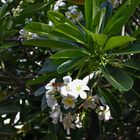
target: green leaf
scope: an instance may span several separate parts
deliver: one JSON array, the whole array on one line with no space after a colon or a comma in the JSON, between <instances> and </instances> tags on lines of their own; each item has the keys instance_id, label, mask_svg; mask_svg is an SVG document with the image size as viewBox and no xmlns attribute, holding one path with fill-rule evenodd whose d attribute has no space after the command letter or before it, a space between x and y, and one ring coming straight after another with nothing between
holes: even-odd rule
<instances>
[{"instance_id":1,"label":"green leaf","mask_svg":"<svg viewBox=\"0 0 140 140\"><path fill-rule=\"evenodd\" d=\"M42 98L41 109L43 110L48 106L45 94Z\"/></svg>"},{"instance_id":2,"label":"green leaf","mask_svg":"<svg viewBox=\"0 0 140 140\"><path fill-rule=\"evenodd\" d=\"M106 90L104 90L100 88L98 88L98 92L101 97L102 98L104 98L102 99L106 102L105 103L109 105L111 109L112 114L113 113L115 117L120 117L121 115L121 110L120 106L114 97L114 95L110 92Z\"/></svg>"},{"instance_id":3,"label":"green leaf","mask_svg":"<svg viewBox=\"0 0 140 140\"><path fill-rule=\"evenodd\" d=\"M136 8L140 3L140 1L138 0L133 0L133 1L131 0L131 2L128 0L127 0L116 13L110 20L107 24L104 30L104 33L107 34L109 35L107 36L113 36L117 34L121 29L124 24L128 21L131 15L132 15ZM115 24L113 23L115 23L115 21L119 19L122 18L123 20L117 24ZM113 26L111 25L113 25L114 24L115 25Z\"/></svg>"},{"instance_id":4,"label":"green leaf","mask_svg":"<svg viewBox=\"0 0 140 140\"><path fill-rule=\"evenodd\" d=\"M48 18L56 25L63 23L65 23L66 25L66 23L71 25L74 26L75 26L73 23L62 14L60 12L52 11L50 11L52 10L48 11L47 15L48 13Z\"/></svg>"},{"instance_id":5,"label":"green leaf","mask_svg":"<svg viewBox=\"0 0 140 140\"><path fill-rule=\"evenodd\" d=\"M26 81L26 86L31 86L41 84L47 81L52 79L54 77L58 76L58 73L54 72L56 73L47 73L49 74L39 76L35 79Z\"/></svg>"},{"instance_id":6,"label":"green leaf","mask_svg":"<svg viewBox=\"0 0 140 140\"><path fill-rule=\"evenodd\" d=\"M81 66L79 65L83 63L83 59L82 61L80 56L80 58L78 57L79 58L75 58L67 61L63 63L57 68L57 72L60 74L61 74L75 67L79 68L77 67Z\"/></svg>"},{"instance_id":7,"label":"green leaf","mask_svg":"<svg viewBox=\"0 0 140 140\"><path fill-rule=\"evenodd\" d=\"M0 41L2 41L6 39L11 36L15 35L18 31L16 30L12 30L8 31L5 31L0 33Z\"/></svg>"},{"instance_id":8,"label":"green leaf","mask_svg":"<svg viewBox=\"0 0 140 140\"><path fill-rule=\"evenodd\" d=\"M67 58L65 59L70 58L82 57L90 55L89 54L86 50L80 49L70 49L66 50L63 50L56 53L49 58L56 59Z\"/></svg>"},{"instance_id":9,"label":"green leaf","mask_svg":"<svg viewBox=\"0 0 140 140\"><path fill-rule=\"evenodd\" d=\"M100 2L100 0L85 0L85 14L86 24L86 28L90 30L95 21L95 18L99 10Z\"/></svg>"},{"instance_id":10,"label":"green leaf","mask_svg":"<svg viewBox=\"0 0 140 140\"><path fill-rule=\"evenodd\" d=\"M69 24L60 24L56 26L53 30L61 33L65 35L66 36L70 37L71 38L77 42L84 44L86 43L86 39L83 34L78 28L74 27Z\"/></svg>"},{"instance_id":11,"label":"green leaf","mask_svg":"<svg viewBox=\"0 0 140 140\"><path fill-rule=\"evenodd\" d=\"M0 20L3 18L7 11L8 3L7 3L3 4L3 5L0 9Z\"/></svg>"},{"instance_id":12,"label":"green leaf","mask_svg":"<svg viewBox=\"0 0 140 140\"><path fill-rule=\"evenodd\" d=\"M95 42L100 46L104 46L104 44L105 44L107 40L107 36L103 34L98 34L92 33L92 37L94 41Z\"/></svg>"},{"instance_id":13,"label":"green leaf","mask_svg":"<svg viewBox=\"0 0 140 140\"><path fill-rule=\"evenodd\" d=\"M39 33L37 34L47 35L49 32L50 34L50 32L52 28L52 27L44 23L34 22L32 22L30 23L25 26L25 30L27 30L28 32Z\"/></svg>"},{"instance_id":14,"label":"green leaf","mask_svg":"<svg viewBox=\"0 0 140 140\"><path fill-rule=\"evenodd\" d=\"M102 67L101 70L103 74L107 81L111 84L117 89L121 90L122 91L128 91L132 88L133 84L133 80L132 79L129 75L118 68L108 65L109 66Z\"/></svg>"},{"instance_id":15,"label":"green leaf","mask_svg":"<svg viewBox=\"0 0 140 140\"><path fill-rule=\"evenodd\" d=\"M22 22L25 18L30 16L34 14L38 11L42 9L43 8L44 8L49 4L47 3L34 3L36 4L32 4L32 5L25 8L19 13L18 12L18 16L17 14L14 18L13 16L14 23L17 23L15 24Z\"/></svg>"},{"instance_id":16,"label":"green leaf","mask_svg":"<svg viewBox=\"0 0 140 140\"><path fill-rule=\"evenodd\" d=\"M104 48L104 50L115 49L113 48L119 47L126 44L135 40L135 38L126 36L118 36L114 37L111 37L107 42Z\"/></svg>"},{"instance_id":17,"label":"green leaf","mask_svg":"<svg viewBox=\"0 0 140 140\"><path fill-rule=\"evenodd\" d=\"M140 43L135 43L132 45L127 46L129 47L122 48L118 50L116 50L116 49L108 53L108 55L121 55L125 54L123 55L127 54L125 55L130 54L135 54L140 53Z\"/></svg>"},{"instance_id":18,"label":"green leaf","mask_svg":"<svg viewBox=\"0 0 140 140\"><path fill-rule=\"evenodd\" d=\"M134 69L128 68L130 69L126 68L125 71L127 71L128 74L136 78L140 79L140 71Z\"/></svg>"},{"instance_id":19,"label":"green leaf","mask_svg":"<svg viewBox=\"0 0 140 140\"><path fill-rule=\"evenodd\" d=\"M127 67L138 70L139 72L140 70L140 60L136 59L137 60L131 59L133 60L128 60L121 63L120 64L126 67Z\"/></svg>"},{"instance_id":20,"label":"green leaf","mask_svg":"<svg viewBox=\"0 0 140 140\"><path fill-rule=\"evenodd\" d=\"M4 114L14 113L20 111L20 107L19 106L11 105L7 105L3 106L0 106L0 113L1 115Z\"/></svg>"},{"instance_id":21,"label":"green leaf","mask_svg":"<svg viewBox=\"0 0 140 140\"><path fill-rule=\"evenodd\" d=\"M23 15L28 15L29 17L29 15L34 13L39 10L47 6L49 4L47 3L35 3L37 4L32 4L32 5L25 8L20 12L18 16Z\"/></svg>"},{"instance_id":22,"label":"green leaf","mask_svg":"<svg viewBox=\"0 0 140 140\"><path fill-rule=\"evenodd\" d=\"M104 28L110 19L112 15L113 7L113 5L111 1L108 1L104 2L101 6L106 9L105 11L105 15L103 14L104 15L101 27L101 31L100 32L102 33ZM101 21L101 20L100 19L100 21Z\"/></svg>"},{"instance_id":23,"label":"green leaf","mask_svg":"<svg viewBox=\"0 0 140 140\"><path fill-rule=\"evenodd\" d=\"M34 93L35 96L39 96L45 93L46 91L45 87L43 85L41 88L37 89Z\"/></svg>"},{"instance_id":24,"label":"green leaf","mask_svg":"<svg viewBox=\"0 0 140 140\"><path fill-rule=\"evenodd\" d=\"M4 127L0 127L0 134L8 136L7 135L9 136L14 135L16 134L16 130L13 128Z\"/></svg>"},{"instance_id":25,"label":"green leaf","mask_svg":"<svg viewBox=\"0 0 140 140\"><path fill-rule=\"evenodd\" d=\"M60 40L55 40L49 39L43 40L45 39L31 39L33 40L28 40L23 42L23 45L28 45L42 47L50 48L61 49L73 49L77 48L75 45L75 44L68 42Z\"/></svg>"},{"instance_id":26,"label":"green leaf","mask_svg":"<svg viewBox=\"0 0 140 140\"><path fill-rule=\"evenodd\" d=\"M50 59L47 59L44 63L42 67L38 72L40 74L42 74L50 72L55 72L58 66L59 65L54 65Z\"/></svg>"}]
</instances>

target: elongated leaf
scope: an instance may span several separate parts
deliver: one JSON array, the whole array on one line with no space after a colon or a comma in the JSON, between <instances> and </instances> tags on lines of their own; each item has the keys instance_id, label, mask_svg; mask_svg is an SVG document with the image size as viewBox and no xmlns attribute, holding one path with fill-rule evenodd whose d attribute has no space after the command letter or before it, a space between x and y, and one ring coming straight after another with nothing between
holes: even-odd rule
<instances>
[{"instance_id":1,"label":"elongated leaf","mask_svg":"<svg viewBox=\"0 0 140 140\"><path fill-rule=\"evenodd\" d=\"M44 86L40 87L42 88L37 89L34 93L35 96L39 96L46 92L46 90Z\"/></svg>"},{"instance_id":2,"label":"elongated leaf","mask_svg":"<svg viewBox=\"0 0 140 140\"><path fill-rule=\"evenodd\" d=\"M50 72L55 72L58 66L59 65L55 65L51 63L53 62L49 59L47 59L40 70L37 72L40 74L42 74Z\"/></svg>"},{"instance_id":3,"label":"elongated leaf","mask_svg":"<svg viewBox=\"0 0 140 140\"><path fill-rule=\"evenodd\" d=\"M65 49L73 49L77 48L75 45L69 42L57 40L45 39L47 40L39 39L31 39L33 40L28 40L23 42L24 45L28 45L42 47L50 48Z\"/></svg>"},{"instance_id":4,"label":"elongated leaf","mask_svg":"<svg viewBox=\"0 0 140 140\"><path fill-rule=\"evenodd\" d=\"M107 40L107 36L103 34L98 34L92 33L92 37L95 43L96 42L99 46L103 46L106 42Z\"/></svg>"},{"instance_id":5,"label":"elongated leaf","mask_svg":"<svg viewBox=\"0 0 140 140\"><path fill-rule=\"evenodd\" d=\"M42 98L41 109L43 110L48 106L47 103L46 97L45 94Z\"/></svg>"},{"instance_id":6,"label":"elongated leaf","mask_svg":"<svg viewBox=\"0 0 140 140\"><path fill-rule=\"evenodd\" d=\"M140 79L140 71L134 69L128 68L130 69L127 68L124 70L128 72L126 73L130 73L128 74L136 78Z\"/></svg>"},{"instance_id":7,"label":"elongated leaf","mask_svg":"<svg viewBox=\"0 0 140 140\"><path fill-rule=\"evenodd\" d=\"M117 34L121 29L124 24L128 21L130 16L132 15L136 8L140 3L140 1L138 0L134 0L130 2L129 0L127 1L126 1L116 13L110 20L107 24L104 30L104 33L107 34L109 35L107 36L113 36ZM120 22L118 23L120 24L114 24L114 26L112 26L115 22L117 19L121 19L120 18L124 19ZM111 29L110 26L111 26L113 27Z\"/></svg>"},{"instance_id":8,"label":"elongated leaf","mask_svg":"<svg viewBox=\"0 0 140 140\"><path fill-rule=\"evenodd\" d=\"M111 17L112 16L113 6L112 2L108 1L105 2L100 6L106 9L105 12L105 13L102 24L102 30L103 30L106 24L107 24Z\"/></svg>"},{"instance_id":9,"label":"elongated leaf","mask_svg":"<svg viewBox=\"0 0 140 140\"><path fill-rule=\"evenodd\" d=\"M3 5L0 9L0 20L1 20L7 11L6 10L8 6L8 3L7 3L3 4Z\"/></svg>"},{"instance_id":10,"label":"elongated leaf","mask_svg":"<svg viewBox=\"0 0 140 140\"><path fill-rule=\"evenodd\" d=\"M129 75L118 68L111 66L107 65L109 66L103 67L102 66L101 70L103 74L107 81L111 84L117 89L121 90L122 91L127 91L131 89L133 85L133 81L131 77Z\"/></svg>"},{"instance_id":11,"label":"elongated leaf","mask_svg":"<svg viewBox=\"0 0 140 140\"><path fill-rule=\"evenodd\" d=\"M26 81L26 85L29 86L41 84L47 81L52 79L52 77L54 77L58 76L58 73L56 72L54 73L50 73L45 75L39 76L35 79Z\"/></svg>"},{"instance_id":12,"label":"elongated leaf","mask_svg":"<svg viewBox=\"0 0 140 140\"><path fill-rule=\"evenodd\" d=\"M68 0L68 2L69 2L76 5L84 5L84 0Z\"/></svg>"},{"instance_id":13,"label":"elongated leaf","mask_svg":"<svg viewBox=\"0 0 140 140\"><path fill-rule=\"evenodd\" d=\"M86 51L81 49L69 49L67 50L63 50L56 53L49 58L51 58L55 59L66 58L73 58L85 56L89 55L90 54Z\"/></svg>"},{"instance_id":14,"label":"elongated leaf","mask_svg":"<svg viewBox=\"0 0 140 140\"><path fill-rule=\"evenodd\" d=\"M43 35L43 34L47 35L46 34L50 33L52 27L46 24L37 22L32 22L30 23L25 26L25 30L30 31L28 32L38 33Z\"/></svg>"},{"instance_id":15,"label":"elongated leaf","mask_svg":"<svg viewBox=\"0 0 140 140\"><path fill-rule=\"evenodd\" d=\"M4 127L0 127L0 134L8 136L11 136L16 134L16 130L13 128Z\"/></svg>"},{"instance_id":16,"label":"elongated leaf","mask_svg":"<svg viewBox=\"0 0 140 140\"><path fill-rule=\"evenodd\" d=\"M102 99L106 102L105 103L109 105L111 109L111 111L114 115L116 117L120 117L121 115L121 110L120 106L114 97L112 93L102 89L98 88L98 92L101 97L102 98L104 98Z\"/></svg>"},{"instance_id":17,"label":"elongated leaf","mask_svg":"<svg viewBox=\"0 0 140 140\"><path fill-rule=\"evenodd\" d=\"M67 23L73 26L75 26L73 23L62 14L59 12L53 11L49 10L51 11L48 11L48 18L56 25L60 24L61 23Z\"/></svg>"},{"instance_id":18,"label":"elongated leaf","mask_svg":"<svg viewBox=\"0 0 140 140\"><path fill-rule=\"evenodd\" d=\"M85 12L86 26L87 29L91 29L91 28L95 21L96 22L95 20L94 22L97 12L98 14L100 4L100 0L85 0Z\"/></svg>"},{"instance_id":19,"label":"elongated leaf","mask_svg":"<svg viewBox=\"0 0 140 140\"><path fill-rule=\"evenodd\" d=\"M13 20L15 24L22 22L23 22L24 18L28 17L34 14L39 10L40 10L48 5L48 3L35 3L37 4L32 4L32 5L25 8L20 12L17 16L13 17Z\"/></svg>"},{"instance_id":20,"label":"elongated leaf","mask_svg":"<svg viewBox=\"0 0 140 140\"><path fill-rule=\"evenodd\" d=\"M136 39L131 37L125 36L117 36L115 37L111 37L107 42L104 48L104 50L115 49L113 48L119 47L126 44L135 40Z\"/></svg>"},{"instance_id":21,"label":"elongated leaf","mask_svg":"<svg viewBox=\"0 0 140 140\"><path fill-rule=\"evenodd\" d=\"M135 60L131 59L133 60L128 60L121 63L123 66L135 69L139 71L140 71L140 60Z\"/></svg>"},{"instance_id":22,"label":"elongated leaf","mask_svg":"<svg viewBox=\"0 0 140 140\"><path fill-rule=\"evenodd\" d=\"M6 39L11 36L15 35L18 31L16 30L13 30L9 31L5 31L1 33L0 34L1 34L0 37L0 41L4 41L2 40Z\"/></svg>"},{"instance_id":23,"label":"elongated leaf","mask_svg":"<svg viewBox=\"0 0 140 140\"><path fill-rule=\"evenodd\" d=\"M72 59L67 61L63 63L57 68L57 72L60 74L65 72L73 68L78 66L82 63L83 63L81 59L82 58L77 57L79 58Z\"/></svg>"},{"instance_id":24,"label":"elongated leaf","mask_svg":"<svg viewBox=\"0 0 140 140\"><path fill-rule=\"evenodd\" d=\"M98 25L98 31L95 32L99 33L103 33L104 24L104 20L106 11L106 8L102 8L100 12L100 19Z\"/></svg>"},{"instance_id":25,"label":"elongated leaf","mask_svg":"<svg viewBox=\"0 0 140 140\"><path fill-rule=\"evenodd\" d=\"M64 35L69 37L73 39L77 42L84 44L85 44L86 40L86 39L83 34L82 31L81 33L79 29L74 27L69 24L60 24L56 26L53 30L64 34Z\"/></svg>"},{"instance_id":26,"label":"elongated leaf","mask_svg":"<svg viewBox=\"0 0 140 140\"><path fill-rule=\"evenodd\" d=\"M32 14L41 9L48 5L48 3L35 3L37 4L32 4L32 5L25 8L19 13L19 17L21 15L28 15Z\"/></svg>"},{"instance_id":27,"label":"elongated leaf","mask_svg":"<svg viewBox=\"0 0 140 140\"><path fill-rule=\"evenodd\" d=\"M3 106L0 106L0 113L1 115L4 114L14 113L19 111L20 109L20 107L13 105L7 105Z\"/></svg>"},{"instance_id":28,"label":"elongated leaf","mask_svg":"<svg viewBox=\"0 0 140 140\"><path fill-rule=\"evenodd\" d=\"M107 54L110 55L116 55L129 54L135 54L140 53L140 43L136 43L134 44L129 46L118 50L114 50Z\"/></svg>"}]
</instances>

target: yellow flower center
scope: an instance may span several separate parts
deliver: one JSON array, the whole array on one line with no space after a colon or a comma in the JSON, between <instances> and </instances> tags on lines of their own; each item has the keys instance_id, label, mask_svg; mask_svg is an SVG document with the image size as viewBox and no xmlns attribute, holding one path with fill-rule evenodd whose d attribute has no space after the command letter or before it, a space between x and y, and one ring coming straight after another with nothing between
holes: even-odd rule
<instances>
[{"instance_id":1,"label":"yellow flower center","mask_svg":"<svg viewBox=\"0 0 140 140\"><path fill-rule=\"evenodd\" d=\"M76 89L79 93L81 90L81 86L80 85L76 87Z\"/></svg>"},{"instance_id":2,"label":"yellow flower center","mask_svg":"<svg viewBox=\"0 0 140 140\"><path fill-rule=\"evenodd\" d=\"M64 100L64 104L71 106L73 105L73 98L69 96Z\"/></svg>"},{"instance_id":3,"label":"yellow flower center","mask_svg":"<svg viewBox=\"0 0 140 140\"><path fill-rule=\"evenodd\" d=\"M92 96L88 96L87 101L91 102L92 100Z\"/></svg>"}]
</instances>

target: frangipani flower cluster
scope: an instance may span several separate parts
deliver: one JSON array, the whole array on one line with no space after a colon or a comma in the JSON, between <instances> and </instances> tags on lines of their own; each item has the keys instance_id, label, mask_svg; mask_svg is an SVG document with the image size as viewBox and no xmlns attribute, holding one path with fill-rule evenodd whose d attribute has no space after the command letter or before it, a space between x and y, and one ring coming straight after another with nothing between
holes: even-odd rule
<instances>
[{"instance_id":1,"label":"frangipani flower cluster","mask_svg":"<svg viewBox=\"0 0 140 140\"><path fill-rule=\"evenodd\" d=\"M70 129L79 128L83 127L82 122L83 118L81 114L83 113L81 112L79 112L77 113L78 108L81 107L84 109L82 111L86 110L89 108L95 110L95 111L98 115L100 120L104 120L106 121L112 118L111 117L111 116L109 108L106 104L106 106L102 106L100 102L99 96L95 95L89 95L91 94L90 89L87 84L87 81L85 80L77 79L71 80L73 79L69 76L65 76L64 78L63 76L63 82L57 82L57 79L55 78L53 79L45 86L46 90L46 100L48 107L52 108L51 109L50 114L51 119L52 117L52 122L55 124L59 123L63 123L62 124L68 135L70 135Z\"/></svg>"}]
</instances>

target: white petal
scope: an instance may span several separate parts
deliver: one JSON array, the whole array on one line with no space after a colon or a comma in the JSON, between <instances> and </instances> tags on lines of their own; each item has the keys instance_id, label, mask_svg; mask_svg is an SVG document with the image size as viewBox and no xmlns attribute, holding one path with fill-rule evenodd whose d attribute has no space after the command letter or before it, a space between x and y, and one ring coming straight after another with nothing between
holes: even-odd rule
<instances>
[{"instance_id":1,"label":"white petal","mask_svg":"<svg viewBox=\"0 0 140 140\"><path fill-rule=\"evenodd\" d=\"M52 83L48 83L45 87L46 90L47 88L47 90L52 88Z\"/></svg>"},{"instance_id":2,"label":"white petal","mask_svg":"<svg viewBox=\"0 0 140 140\"><path fill-rule=\"evenodd\" d=\"M61 2L59 5L60 7L61 5L61 7L66 5L66 3L65 2Z\"/></svg>"},{"instance_id":3,"label":"white petal","mask_svg":"<svg viewBox=\"0 0 140 140\"><path fill-rule=\"evenodd\" d=\"M58 105L57 101L54 96L48 96L47 103L50 108L51 106L51 109L56 109L54 108Z\"/></svg>"},{"instance_id":4,"label":"white petal","mask_svg":"<svg viewBox=\"0 0 140 140\"><path fill-rule=\"evenodd\" d=\"M60 88L60 94L63 96L67 96L68 95L68 91L66 86L64 86Z\"/></svg>"},{"instance_id":5,"label":"white petal","mask_svg":"<svg viewBox=\"0 0 140 140\"><path fill-rule=\"evenodd\" d=\"M105 121L108 121L111 117L111 115L109 111L105 114L105 119L104 117Z\"/></svg>"},{"instance_id":6,"label":"white petal","mask_svg":"<svg viewBox=\"0 0 140 140\"><path fill-rule=\"evenodd\" d=\"M54 9L52 10L57 11L59 10L59 6L54 6Z\"/></svg>"},{"instance_id":7,"label":"white petal","mask_svg":"<svg viewBox=\"0 0 140 140\"><path fill-rule=\"evenodd\" d=\"M50 83L55 83L56 79L57 78L55 78L51 80Z\"/></svg>"},{"instance_id":8,"label":"white petal","mask_svg":"<svg viewBox=\"0 0 140 140\"><path fill-rule=\"evenodd\" d=\"M65 84L69 84L72 80L73 79L69 76L65 76L64 78L63 76L63 80Z\"/></svg>"},{"instance_id":9,"label":"white petal","mask_svg":"<svg viewBox=\"0 0 140 140\"><path fill-rule=\"evenodd\" d=\"M88 86L87 85L83 85L82 88L82 90L85 90L89 91L90 90Z\"/></svg>"},{"instance_id":10,"label":"white petal","mask_svg":"<svg viewBox=\"0 0 140 140\"><path fill-rule=\"evenodd\" d=\"M48 94L52 94L56 92L56 89L52 88L53 89L49 89L46 93Z\"/></svg>"},{"instance_id":11,"label":"white petal","mask_svg":"<svg viewBox=\"0 0 140 140\"><path fill-rule=\"evenodd\" d=\"M71 107L65 104L64 107L65 109L69 109L67 108Z\"/></svg>"},{"instance_id":12,"label":"white petal","mask_svg":"<svg viewBox=\"0 0 140 140\"><path fill-rule=\"evenodd\" d=\"M81 98L82 99L86 99L87 97L87 93L85 92L80 92L80 94L79 94Z\"/></svg>"},{"instance_id":13,"label":"white petal","mask_svg":"<svg viewBox=\"0 0 140 140\"><path fill-rule=\"evenodd\" d=\"M76 92L71 91L73 92L69 92L69 95L75 98L76 100L78 97L78 93Z\"/></svg>"}]
</instances>

